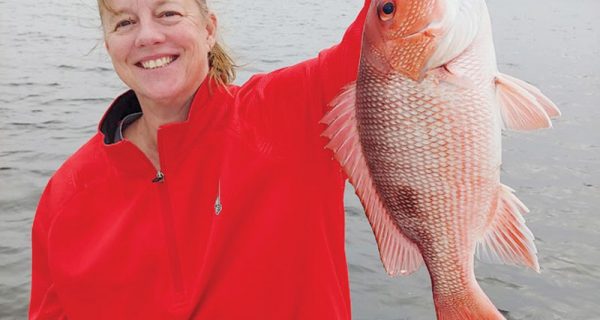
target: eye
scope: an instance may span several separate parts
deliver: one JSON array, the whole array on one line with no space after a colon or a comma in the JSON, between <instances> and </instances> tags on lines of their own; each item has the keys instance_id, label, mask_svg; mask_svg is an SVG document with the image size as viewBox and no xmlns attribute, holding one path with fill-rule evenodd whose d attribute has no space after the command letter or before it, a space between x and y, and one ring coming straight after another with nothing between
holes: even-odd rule
<instances>
[{"instance_id":1,"label":"eye","mask_svg":"<svg viewBox=\"0 0 600 320\"><path fill-rule=\"evenodd\" d=\"M135 23L132 18L127 18L129 19L122 20L118 22L115 26L115 31L121 28L126 27Z\"/></svg>"},{"instance_id":2,"label":"eye","mask_svg":"<svg viewBox=\"0 0 600 320\"><path fill-rule=\"evenodd\" d=\"M395 14L396 8L394 2L390 1L385 1L379 8L379 18L383 21L387 21L393 18L394 14Z\"/></svg>"},{"instance_id":3,"label":"eye","mask_svg":"<svg viewBox=\"0 0 600 320\"><path fill-rule=\"evenodd\" d=\"M174 11L165 11L161 13L160 12L159 17L166 17L166 18L178 16L182 16L183 15L178 12Z\"/></svg>"}]
</instances>

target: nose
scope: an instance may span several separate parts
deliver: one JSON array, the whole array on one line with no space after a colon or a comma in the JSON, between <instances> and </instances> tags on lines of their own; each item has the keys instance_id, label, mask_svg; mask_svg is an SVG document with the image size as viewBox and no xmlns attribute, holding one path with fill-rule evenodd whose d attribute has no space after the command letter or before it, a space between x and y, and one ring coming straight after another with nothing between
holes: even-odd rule
<instances>
[{"instance_id":1,"label":"nose","mask_svg":"<svg viewBox=\"0 0 600 320\"><path fill-rule=\"evenodd\" d=\"M161 26L151 21L140 21L137 36L135 40L135 47L141 47L150 46L162 43L165 39L165 33L161 30Z\"/></svg>"}]
</instances>

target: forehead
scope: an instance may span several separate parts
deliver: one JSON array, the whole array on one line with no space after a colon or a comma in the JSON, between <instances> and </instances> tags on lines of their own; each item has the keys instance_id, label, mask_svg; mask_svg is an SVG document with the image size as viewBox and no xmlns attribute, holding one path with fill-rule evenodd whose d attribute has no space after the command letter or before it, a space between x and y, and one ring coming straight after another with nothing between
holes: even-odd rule
<instances>
[{"instance_id":1,"label":"forehead","mask_svg":"<svg viewBox=\"0 0 600 320\"><path fill-rule=\"evenodd\" d=\"M104 11L114 14L119 14L124 12L133 11L139 8L154 8L166 5L174 4L175 5L188 6L195 3L195 0L99 0L101 13L104 13Z\"/></svg>"}]
</instances>

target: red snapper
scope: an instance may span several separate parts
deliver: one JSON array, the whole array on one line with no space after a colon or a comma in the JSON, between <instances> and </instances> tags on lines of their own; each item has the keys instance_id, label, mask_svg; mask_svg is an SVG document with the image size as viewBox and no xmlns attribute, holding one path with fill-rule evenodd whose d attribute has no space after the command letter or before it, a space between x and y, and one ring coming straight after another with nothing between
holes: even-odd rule
<instances>
[{"instance_id":1,"label":"red snapper","mask_svg":"<svg viewBox=\"0 0 600 320\"><path fill-rule=\"evenodd\" d=\"M501 152L501 129L506 128L526 131L551 126L550 118L561 115L557 107L535 87L498 71L488 11L484 0L380 0L372 2L365 26L357 81L332 103L334 107L321 121L329 126L323 135L330 139L328 146L342 165L362 202L376 238L384 267L390 275L411 274L424 262L430 274L437 319L504 319L479 286L474 275L474 254L486 261L526 266L539 272L534 238L521 216L528 210L500 180Z\"/></svg>"}]
</instances>

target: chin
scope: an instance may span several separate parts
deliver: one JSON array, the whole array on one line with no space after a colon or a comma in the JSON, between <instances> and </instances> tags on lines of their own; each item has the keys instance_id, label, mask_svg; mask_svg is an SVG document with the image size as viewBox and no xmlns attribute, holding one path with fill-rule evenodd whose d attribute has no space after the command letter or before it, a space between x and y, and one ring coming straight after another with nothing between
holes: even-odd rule
<instances>
[{"instance_id":1,"label":"chin","mask_svg":"<svg viewBox=\"0 0 600 320\"><path fill-rule=\"evenodd\" d=\"M190 100L202 82L201 78L194 82L190 82L189 76L183 77L167 77L165 76L161 78L153 78L145 79L146 81L136 83L134 86L130 86L136 93L139 99L160 102L169 102L178 103L183 99L185 101Z\"/></svg>"},{"instance_id":2,"label":"chin","mask_svg":"<svg viewBox=\"0 0 600 320\"><path fill-rule=\"evenodd\" d=\"M142 96L152 101L176 100L181 97L187 95L193 94L195 92L183 87L173 83L176 81L170 81L155 81L150 84L146 85L141 85L137 86L134 90L138 96Z\"/></svg>"},{"instance_id":3,"label":"chin","mask_svg":"<svg viewBox=\"0 0 600 320\"><path fill-rule=\"evenodd\" d=\"M162 92L157 90L155 91L142 90L144 91L140 91L140 95L142 95L147 99L151 101L174 101L180 98L185 95L185 93L181 91L175 90L174 92L173 90Z\"/></svg>"}]
</instances>

